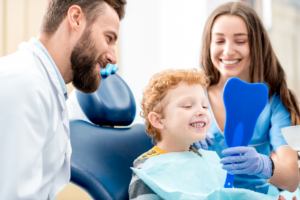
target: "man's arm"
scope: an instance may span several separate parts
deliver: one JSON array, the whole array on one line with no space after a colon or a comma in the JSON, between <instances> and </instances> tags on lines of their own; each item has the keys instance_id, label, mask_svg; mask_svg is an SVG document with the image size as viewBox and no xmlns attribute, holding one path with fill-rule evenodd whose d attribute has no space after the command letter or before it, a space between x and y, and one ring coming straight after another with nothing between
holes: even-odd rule
<instances>
[{"instance_id":1,"label":"man's arm","mask_svg":"<svg viewBox=\"0 0 300 200\"><path fill-rule=\"evenodd\" d=\"M45 183L43 183L43 160L48 159L43 156L42 150L45 144L47 133L47 126L49 126L47 118L49 112L45 106L49 100L45 98L45 90L36 79L40 79L28 72L19 72L7 71L0 73L0 92L1 96L0 101L0 156L1 160L0 169L0 199L29 199L33 200L38 199L47 199L48 195Z\"/></svg>"}]
</instances>

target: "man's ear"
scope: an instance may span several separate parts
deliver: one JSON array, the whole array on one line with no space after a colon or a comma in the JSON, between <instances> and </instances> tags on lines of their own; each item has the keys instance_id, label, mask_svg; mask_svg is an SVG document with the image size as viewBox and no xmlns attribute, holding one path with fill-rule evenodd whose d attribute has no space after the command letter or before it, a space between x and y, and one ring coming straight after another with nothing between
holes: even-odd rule
<instances>
[{"instance_id":1,"label":"man's ear","mask_svg":"<svg viewBox=\"0 0 300 200\"><path fill-rule=\"evenodd\" d=\"M81 8L82 7L76 6L78 5L74 5L70 7L67 14L67 18L69 23L71 27L74 31L78 31L79 30L82 25L83 27L83 25L86 20L85 16Z\"/></svg>"},{"instance_id":2,"label":"man's ear","mask_svg":"<svg viewBox=\"0 0 300 200\"><path fill-rule=\"evenodd\" d=\"M150 112L148 116L148 118L150 122L152 125L153 126L158 129L160 130L164 129L164 126L161 119L161 115L155 112Z\"/></svg>"}]
</instances>

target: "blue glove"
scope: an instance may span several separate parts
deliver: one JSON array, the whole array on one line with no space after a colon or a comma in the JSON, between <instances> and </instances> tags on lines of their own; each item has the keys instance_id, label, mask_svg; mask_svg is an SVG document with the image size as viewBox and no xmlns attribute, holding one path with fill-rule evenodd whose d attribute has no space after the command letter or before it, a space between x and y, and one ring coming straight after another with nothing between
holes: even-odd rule
<instances>
[{"instance_id":1,"label":"blue glove","mask_svg":"<svg viewBox=\"0 0 300 200\"><path fill-rule=\"evenodd\" d=\"M116 73L119 68L117 64L113 65L109 63L108 63L105 69L102 69L101 67L100 71L102 76L109 76L111 74Z\"/></svg>"},{"instance_id":2,"label":"blue glove","mask_svg":"<svg viewBox=\"0 0 300 200\"><path fill-rule=\"evenodd\" d=\"M220 160L220 163L223 164L222 168L228 171L228 173L233 175L238 174L242 174L255 175L263 179L268 179L271 177L272 169L272 165L269 157L268 156L257 153L256 149L252 147L234 147L223 150L222 153L224 156L228 156Z\"/></svg>"},{"instance_id":3,"label":"blue glove","mask_svg":"<svg viewBox=\"0 0 300 200\"><path fill-rule=\"evenodd\" d=\"M214 144L212 140L214 139L214 135L209 132L206 135L206 136L205 140L193 143L194 146L197 150L202 149L208 150L208 145L211 146Z\"/></svg>"}]
</instances>

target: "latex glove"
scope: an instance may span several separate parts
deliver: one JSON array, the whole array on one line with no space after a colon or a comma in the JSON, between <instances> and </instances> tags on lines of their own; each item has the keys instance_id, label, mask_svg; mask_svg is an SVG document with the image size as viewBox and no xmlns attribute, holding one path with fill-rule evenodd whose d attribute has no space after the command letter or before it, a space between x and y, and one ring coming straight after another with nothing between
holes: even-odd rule
<instances>
[{"instance_id":1,"label":"latex glove","mask_svg":"<svg viewBox=\"0 0 300 200\"><path fill-rule=\"evenodd\" d=\"M222 158L219 162L223 164L222 168L228 172L228 173L233 175L236 174L242 174L255 175L263 179L268 179L271 177L272 169L272 165L269 157L261 154L257 153L256 149L252 147L231 147L233 148L229 148L222 151L222 154L227 157ZM232 156L229 155L234 155Z\"/></svg>"},{"instance_id":2,"label":"latex glove","mask_svg":"<svg viewBox=\"0 0 300 200\"><path fill-rule=\"evenodd\" d=\"M215 143L213 143L214 136L215 135L211 134L211 132L208 132L206 135L206 136L205 140L193 143L194 146L197 150L202 149L208 150L208 145L211 146Z\"/></svg>"},{"instance_id":3,"label":"latex glove","mask_svg":"<svg viewBox=\"0 0 300 200\"><path fill-rule=\"evenodd\" d=\"M110 76L108 75L112 74L116 73L119 68L117 64L113 65L109 63L108 63L105 69L102 69L101 67L100 71L102 76Z\"/></svg>"}]
</instances>

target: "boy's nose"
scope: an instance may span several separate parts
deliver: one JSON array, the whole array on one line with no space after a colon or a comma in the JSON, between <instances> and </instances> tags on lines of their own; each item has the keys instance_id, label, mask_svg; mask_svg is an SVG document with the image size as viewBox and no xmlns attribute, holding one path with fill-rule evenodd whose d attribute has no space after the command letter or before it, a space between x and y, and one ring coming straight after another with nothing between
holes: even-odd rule
<instances>
[{"instance_id":1,"label":"boy's nose","mask_svg":"<svg viewBox=\"0 0 300 200\"><path fill-rule=\"evenodd\" d=\"M195 113L196 116L202 116L204 114L203 109L202 107L198 109Z\"/></svg>"}]
</instances>

